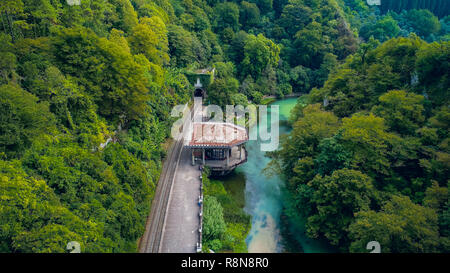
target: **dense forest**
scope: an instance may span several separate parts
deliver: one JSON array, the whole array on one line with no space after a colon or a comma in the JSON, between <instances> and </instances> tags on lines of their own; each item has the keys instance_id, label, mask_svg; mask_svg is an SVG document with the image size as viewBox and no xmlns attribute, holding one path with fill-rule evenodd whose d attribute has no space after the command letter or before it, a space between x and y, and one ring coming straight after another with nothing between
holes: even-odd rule
<instances>
[{"instance_id":1,"label":"dense forest","mask_svg":"<svg viewBox=\"0 0 450 273\"><path fill-rule=\"evenodd\" d=\"M439 41L446 41L450 40L449 32L450 30L450 18L448 15L439 17L427 9L419 9L413 7L410 9L393 9L383 12L377 7L368 7L363 0L344 0L345 6L342 7L346 12L348 20L352 26L359 33L359 38L367 42L371 36L380 41L383 42L392 38L401 37L408 37L412 32L428 42ZM428 3L432 1L420 1ZM448 12L448 8L443 10ZM403 1L394 1L399 3ZM418 2L416 1L408 1L411 2Z\"/></svg>"},{"instance_id":2,"label":"dense forest","mask_svg":"<svg viewBox=\"0 0 450 273\"><path fill-rule=\"evenodd\" d=\"M310 94L296 108L292 118L294 130L274 156L278 171L286 175L295 203L288 213L300 213L307 216L309 235L325 238L345 251L362 251L369 235L378 233L386 251L399 252L449 251L449 233L448 172L449 164L448 133L449 125L448 88L450 20L439 6L427 7L420 4L386 8L367 5L365 0L81 0L78 6L75 1L57 0L1 0L0 8L0 252L64 252L68 241L79 241L83 252L134 252L142 235L169 139L172 106L188 102L192 93L192 86L185 74L199 68L212 67L216 69L215 79L208 87L208 101L220 105L258 103L267 95L283 96L293 93ZM225 206L225 222L220 225L220 234L212 230L211 244L220 244L217 249L243 251L243 237L248 231L245 215L226 214L237 205L225 198L226 192L218 185L219 191L208 196L215 211Z\"/></svg>"},{"instance_id":3,"label":"dense forest","mask_svg":"<svg viewBox=\"0 0 450 273\"><path fill-rule=\"evenodd\" d=\"M366 252L366 243L374 239L381 244L383 252L450 252L450 227L449 172L450 168L449 131L450 119L449 102L450 42L428 43L415 34L409 36L391 39L382 44L372 36L367 43L362 43L357 51L329 75L323 87L315 88L298 103L292 114L293 131L282 142L281 150L272 154L274 158L269 169L284 174L288 182L287 186L292 196L292 206L287 208L287 214L301 214L306 220L307 233L310 237L324 239L344 252Z\"/></svg>"},{"instance_id":4,"label":"dense forest","mask_svg":"<svg viewBox=\"0 0 450 273\"><path fill-rule=\"evenodd\" d=\"M172 105L188 102L190 85L178 68L169 66L168 17L163 8L152 2L141 1L134 6L129 0L108 1L96 0L82 1L80 6L70 6L64 1L48 1L9 0L0 2L0 10L3 28L0 34L1 75L0 84L0 252L64 252L68 241L80 241L82 252L136 252L138 238L142 235L165 152L163 145L168 137L172 120L169 115ZM161 5L171 5L162 1Z\"/></svg>"},{"instance_id":5,"label":"dense forest","mask_svg":"<svg viewBox=\"0 0 450 273\"><path fill-rule=\"evenodd\" d=\"M403 10L418 9L426 9L430 11L440 17L443 16L449 15L450 11L450 2L446 0L381 0L381 10L384 12L391 10L399 12Z\"/></svg>"}]
</instances>

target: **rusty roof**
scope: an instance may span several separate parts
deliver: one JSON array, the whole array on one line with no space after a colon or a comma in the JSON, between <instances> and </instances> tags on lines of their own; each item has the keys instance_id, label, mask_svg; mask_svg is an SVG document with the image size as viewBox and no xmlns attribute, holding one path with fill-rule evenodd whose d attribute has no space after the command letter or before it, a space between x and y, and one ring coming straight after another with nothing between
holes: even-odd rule
<instances>
[{"instance_id":1,"label":"rusty roof","mask_svg":"<svg viewBox=\"0 0 450 273\"><path fill-rule=\"evenodd\" d=\"M244 143L248 141L248 135L246 129L240 126L231 123L211 122L201 122L199 123L194 123L192 128L192 132L188 141L189 144L186 146L193 147L231 147L239 145Z\"/></svg>"}]
</instances>

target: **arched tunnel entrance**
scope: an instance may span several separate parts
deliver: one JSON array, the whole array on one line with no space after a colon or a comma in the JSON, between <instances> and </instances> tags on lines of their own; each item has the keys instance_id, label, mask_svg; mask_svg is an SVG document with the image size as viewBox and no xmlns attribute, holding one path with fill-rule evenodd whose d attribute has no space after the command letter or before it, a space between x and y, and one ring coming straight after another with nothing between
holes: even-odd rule
<instances>
[{"instance_id":1,"label":"arched tunnel entrance","mask_svg":"<svg viewBox=\"0 0 450 273\"><path fill-rule=\"evenodd\" d=\"M200 97L204 98L205 96L205 91L203 89L199 88L195 89L194 93L194 97Z\"/></svg>"}]
</instances>

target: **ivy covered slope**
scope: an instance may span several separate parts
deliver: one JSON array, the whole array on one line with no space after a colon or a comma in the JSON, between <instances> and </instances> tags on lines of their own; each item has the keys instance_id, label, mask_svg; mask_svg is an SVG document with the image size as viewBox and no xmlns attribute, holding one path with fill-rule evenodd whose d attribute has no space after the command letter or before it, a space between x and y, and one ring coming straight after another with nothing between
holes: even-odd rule
<instances>
[{"instance_id":1,"label":"ivy covered slope","mask_svg":"<svg viewBox=\"0 0 450 273\"><path fill-rule=\"evenodd\" d=\"M307 97L308 104L298 104L293 112L293 132L282 141L282 149L273 155L276 160L272 162L272 167L278 167L288 180L288 187L295 201L290 211L305 216L308 235L314 238L323 238L343 251L366 252L366 243L374 240L380 243L383 252L450 252L449 160L450 156L449 141L450 112L449 107L450 42L428 43L413 34L409 37L392 39L380 45L376 40L361 45L360 50L332 73L322 88L312 90Z\"/></svg>"}]
</instances>

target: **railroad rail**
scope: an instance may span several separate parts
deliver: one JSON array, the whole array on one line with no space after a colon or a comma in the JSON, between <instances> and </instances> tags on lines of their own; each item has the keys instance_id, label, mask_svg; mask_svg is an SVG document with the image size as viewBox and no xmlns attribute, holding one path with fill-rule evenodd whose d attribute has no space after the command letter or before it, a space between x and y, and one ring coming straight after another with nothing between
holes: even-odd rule
<instances>
[{"instance_id":1,"label":"railroad rail","mask_svg":"<svg viewBox=\"0 0 450 273\"><path fill-rule=\"evenodd\" d=\"M140 241L139 248L139 253L159 253L161 248L162 237L166 220L169 200L171 189L174 182L175 174L183 147L183 136L172 144L169 149L168 156L164 162L162 171L156 188L155 197L152 202L151 211L146 223L146 228L143 236ZM185 128L190 125L190 118L186 118L182 128L183 132L188 131Z\"/></svg>"}]
</instances>

